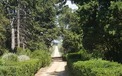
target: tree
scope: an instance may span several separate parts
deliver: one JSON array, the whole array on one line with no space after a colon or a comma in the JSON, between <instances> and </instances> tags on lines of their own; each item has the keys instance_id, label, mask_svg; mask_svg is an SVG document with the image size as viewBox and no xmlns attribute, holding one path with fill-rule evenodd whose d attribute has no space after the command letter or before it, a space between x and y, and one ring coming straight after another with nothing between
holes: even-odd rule
<instances>
[{"instance_id":1,"label":"tree","mask_svg":"<svg viewBox=\"0 0 122 76\"><path fill-rule=\"evenodd\" d=\"M80 8L78 12L78 14L80 17L80 26L78 26L83 28L81 28L83 31L83 36L82 43L84 48L90 52L95 53L93 52L97 52L99 56L100 53L102 57L102 58L110 60L119 61L117 62L122 62L121 56L122 52L121 51L121 47L120 47L122 43L121 42L121 31L122 29L120 29L121 27L121 13L120 15L121 9L121 1L113 0L114 1L110 0L94 1L96 0L90 1L89 0L82 2L84 1L77 0L75 0L73 1L79 4L80 4Z\"/></svg>"},{"instance_id":2,"label":"tree","mask_svg":"<svg viewBox=\"0 0 122 76\"><path fill-rule=\"evenodd\" d=\"M41 48L39 47L40 45L38 44L47 44L43 46L49 47L52 40L56 38L58 33L57 30L56 23L55 25L56 9L54 8L54 4L57 3L57 0L25 0L18 1L14 0L3 0L1 2L4 8L5 15L11 22L11 28L10 27L8 33L10 33L10 29L11 31L11 35L13 36L9 36L7 33L8 40L7 42L11 41L12 50L14 50L16 51L15 46L16 48L21 47L26 48L33 49L30 47L37 45L36 48L37 49ZM34 51L36 49L34 48L33 48ZM10 37L11 39L11 40L9 39ZM16 30L18 31L15 31Z\"/></svg>"},{"instance_id":3,"label":"tree","mask_svg":"<svg viewBox=\"0 0 122 76\"><path fill-rule=\"evenodd\" d=\"M61 31L61 35L63 38L63 49L64 47L65 51L70 52L74 52L79 51L82 47L82 43L81 45L82 39L82 29L81 31L78 24L79 20L79 16L78 18L77 13L72 11L72 8L71 10L68 6L64 6L60 12L59 17L59 26Z\"/></svg>"},{"instance_id":4,"label":"tree","mask_svg":"<svg viewBox=\"0 0 122 76\"><path fill-rule=\"evenodd\" d=\"M9 23L9 20L5 17L3 9L3 6L0 2L0 55L3 54L4 51L2 50L7 47L6 45L7 37L6 39L7 31L7 27Z\"/></svg>"}]
</instances>

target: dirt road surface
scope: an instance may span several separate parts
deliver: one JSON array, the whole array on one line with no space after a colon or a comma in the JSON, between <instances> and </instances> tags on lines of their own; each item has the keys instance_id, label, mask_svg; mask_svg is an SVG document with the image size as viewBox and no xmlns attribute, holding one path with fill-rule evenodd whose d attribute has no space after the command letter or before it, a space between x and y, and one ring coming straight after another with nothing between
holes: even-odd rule
<instances>
[{"instance_id":1,"label":"dirt road surface","mask_svg":"<svg viewBox=\"0 0 122 76\"><path fill-rule=\"evenodd\" d=\"M61 60L54 60L50 66L45 68L40 69L35 75L36 76L68 76L67 72L65 70L66 62L65 62Z\"/></svg>"}]
</instances>

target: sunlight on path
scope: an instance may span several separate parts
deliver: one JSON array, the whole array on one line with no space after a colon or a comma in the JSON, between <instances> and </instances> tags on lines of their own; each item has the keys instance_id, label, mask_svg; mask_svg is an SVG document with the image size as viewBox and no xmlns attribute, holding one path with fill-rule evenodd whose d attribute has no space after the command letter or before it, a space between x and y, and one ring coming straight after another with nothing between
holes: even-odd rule
<instances>
[{"instance_id":1,"label":"sunlight on path","mask_svg":"<svg viewBox=\"0 0 122 76\"><path fill-rule=\"evenodd\" d=\"M50 66L45 68L41 68L35 75L36 76L67 76L67 72L65 70L66 62L62 61L61 56L61 54L59 50L57 45L54 46L54 51L53 51L51 56L53 59L53 61Z\"/></svg>"},{"instance_id":2,"label":"sunlight on path","mask_svg":"<svg viewBox=\"0 0 122 76\"><path fill-rule=\"evenodd\" d=\"M60 61L54 61L51 65L50 67L44 68L39 70L35 76L67 76L67 74L65 70L66 62Z\"/></svg>"},{"instance_id":3,"label":"sunlight on path","mask_svg":"<svg viewBox=\"0 0 122 76\"><path fill-rule=\"evenodd\" d=\"M61 57L61 54L59 50L57 45L54 46L54 51L52 53L51 57Z\"/></svg>"}]
</instances>

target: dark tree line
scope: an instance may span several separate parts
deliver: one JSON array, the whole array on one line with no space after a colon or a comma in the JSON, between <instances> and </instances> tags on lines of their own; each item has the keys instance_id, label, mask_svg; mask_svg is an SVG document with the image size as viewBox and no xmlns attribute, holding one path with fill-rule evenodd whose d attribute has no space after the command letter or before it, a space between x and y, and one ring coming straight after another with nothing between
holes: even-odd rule
<instances>
[{"instance_id":1,"label":"dark tree line","mask_svg":"<svg viewBox=\"0 0 122 76\"><path fill-rule=\"evenodd\" d=\"M59 2L59 0L1 0L0 3L0 43L1 55L3 51L4 52L5 49L12 50L12 52L16 52L18 48L28 49L32 50L41 49L48 49L50 46L51 41L56 38L57 38L58 34L58 30L57 26L55 22L56 17L56 13L57 11L55 7L55 4Z\"/></svg>"},{"instance_id":2,"label":"dark tree line","mask_svg":"<svg viewBox=\"0 0 122 76\"><path fill-rule=\"evenodd\" d=\"M90 53L95 55L97 57L101 57L108 60L122 62L122 47L121 49L122 43L122 1L120 0L71 0L75 3L78 4L79 8L74 14L76 14L74 25L71 25L69 30L71 31L69 32L76 33L68 36L70 37L64 38L69 39L67 38L71 39L73 38L73 40L70 40L77 43L77 45L81 45L81 49L82 48L86 50ZM69 49L71 46L74 47L74 49L76 48L76 50L74 50L72 51L78 51L77 47L78 48L80 46L76 46L69 44L70 46L64 45L65 48L67 46ZM75 41L78 35L81 40L82 41ZM69 42L67 41L69 40L65 41L63 42ZM73 37L74 35L75 37L74 39Z\"/></svg>"}]
</instances>

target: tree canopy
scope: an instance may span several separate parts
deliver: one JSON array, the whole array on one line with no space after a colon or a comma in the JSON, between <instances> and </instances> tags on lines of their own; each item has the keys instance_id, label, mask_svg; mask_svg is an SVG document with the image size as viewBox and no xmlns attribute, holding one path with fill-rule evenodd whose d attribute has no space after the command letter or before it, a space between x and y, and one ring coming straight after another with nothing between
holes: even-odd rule
<instances>
[{"instance_id":1,"label":"tree canopy","mask_svg":"<svg viewBox=\"0 0 122 76\"><path fill-rule=\"evenodd\" d=\"M73 4L74 3L78 5L78 10L74 11L66 5L67 0L16 0L1 0L0 3L0 49L6 49L10 50L10 49L14 50L11 52L16 52L18 48L29 49L32 51L38 49L48 49L51 45L52 41L60 36L63 38L63 46L67 52L74 52L78 51L82 49L86 50L88 53L95 54L99 57L99 56L105 59L121 62L122 62L122 47L121 49L122 43L122 1L120 0L71 0ZM3 51L1 50L0 50L2 55ZM20 45L20 47L17 46Z\"/></svg>"}]
</instances>

